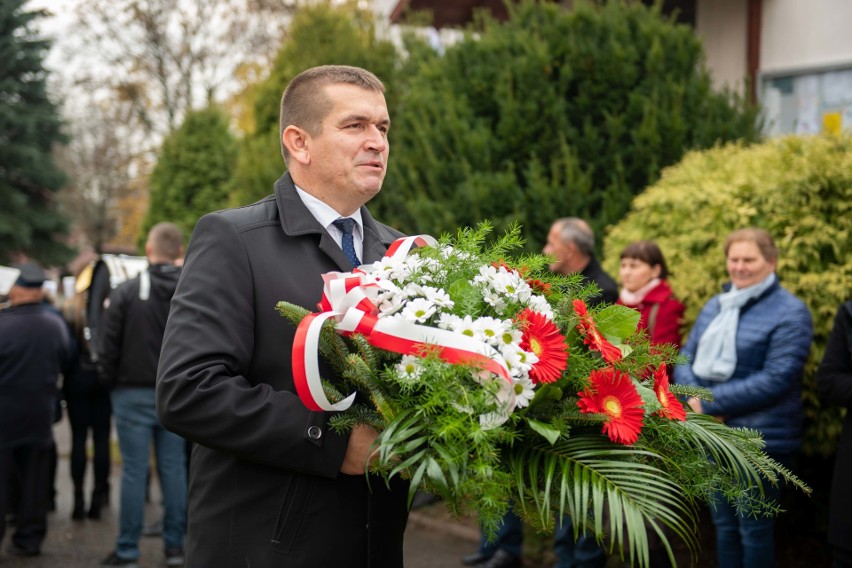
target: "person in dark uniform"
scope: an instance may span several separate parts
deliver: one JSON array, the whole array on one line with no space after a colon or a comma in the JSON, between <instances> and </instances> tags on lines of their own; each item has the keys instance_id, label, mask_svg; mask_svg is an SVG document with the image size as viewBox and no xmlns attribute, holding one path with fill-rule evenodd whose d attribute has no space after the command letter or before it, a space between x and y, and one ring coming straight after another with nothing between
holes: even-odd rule
<instances>
[{"instance_id":1,"label":"person in dark uniform","mask_svg":"<svg viewBox=\"0 0 852 568\"><path fill-rule=\"evenodd\" d=\"M50 453L53 442L52 425L54 421L60 374L67 371L70 360L70 340L65 324L55 310L45 307L43 285L45 278L43 270L32 262L20 267L20 274L9 294L10 307L0 310L0 511L7 512L11 498L8 491L12 477L18 475L20 492L15 501L16 528L9 550L10 554L18 556L37 556L47 530L47 519L50 497ZM5 532L5 522L0 519L0 542Z\"/></svg>"}]
</instances>

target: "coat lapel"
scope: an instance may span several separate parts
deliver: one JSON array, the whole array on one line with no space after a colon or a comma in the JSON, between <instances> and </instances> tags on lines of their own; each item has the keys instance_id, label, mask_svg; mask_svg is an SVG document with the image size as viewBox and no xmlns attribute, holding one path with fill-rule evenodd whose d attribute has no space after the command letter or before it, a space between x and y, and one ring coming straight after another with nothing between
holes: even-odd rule
<instances>
[{"instance_id":1,"label":"coat lapel","mask_svg":"<svg viewBox=\"0 0 852 568\"><path fill-rule=\"evenodd\" d=\"M313 216L304 204L298 194L289 172L285 172L275 185L275 196L283 232L289 236L298 236L310 234L316 234L320 236L319 249L334 261L341 271L351 271L351 265L342 250L330 235ZM361 206L361 211L364 233L362 262L370 263L381 260L394 238L374 220L365 206Z\"/></svg>"}]
</instances>

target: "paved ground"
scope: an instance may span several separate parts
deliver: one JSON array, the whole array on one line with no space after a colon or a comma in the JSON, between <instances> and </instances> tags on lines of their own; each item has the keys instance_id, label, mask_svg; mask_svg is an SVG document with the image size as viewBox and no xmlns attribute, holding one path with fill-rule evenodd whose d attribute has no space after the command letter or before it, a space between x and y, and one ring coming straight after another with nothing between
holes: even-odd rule
<instances>
[{"instance_id":1,"label":"paved ground","mask_svg":"<svg viewBox=\"0 0 852 568\"><path fill-rule=\"evenodd\" d=\"M67 422L63 420L55 430L60 457L57 475L57 510L50 516L48 534L40 557L21 559L6 554L9 538L0 547L0 568L96 568L101 560L113 549L117 526L117 510L120 466L115 467L111 480L111 505L104 510L100 521L71 521L72 489L68 465L70 442ZM479 536L474 518L455 520L448 517L442 504L437 503L411 513L405 540L405 568L448 568L461 567L460 558L476 549ZM823 536L804 529L788 514L779 519L777 534L777 568L812 568L831 564ZM712 528L705 510L699 525L702 550L693 562L684 547L674 545L678 566L697 568L712 568L716 565ZM548 538L527 534L525 540L525 568L548 568L553 565ZM140 568L157 568L165 566L162 551L162 541L157 538L142 538ZM152 485L152 499L146 511L146 520L151 521L161 518L157 483ZM608 559L607 568L619 568L625 566L614 557ZM7 526L7 535L13 528Z\"/></svg>"},{"instance_id":2,"label":"paved ground","mask_svg":"<svg viewBox=\"0 0 852 568\"><path fill-rule=\"evenodd\" d=\"M67 421L63 420L55 429L60 459L57 474L57 510L50 515L48 533L42 548L42 555L34 558L18 558L9 556L6 551L9 541L8 535L0 552L0 568L94 568L113 549L117 527L120 466L116 466L111 477L111 505L104 509L101 520L72 521L70 517L72 508L73 487L69 472L70 441ZM476 548L478 532L467 523L450 521L414 511L405 538L405 568L439 568L461 566L459 559ZM142 557L139 568L157 568L165 566L161 540L157 538L143 538L141 544ZM153 521L161 516L156 482L152 487L152 499L146 511L146 520ZM14 527L7 527L7 534L13 531Z\"/></svg>"}]
</instances>

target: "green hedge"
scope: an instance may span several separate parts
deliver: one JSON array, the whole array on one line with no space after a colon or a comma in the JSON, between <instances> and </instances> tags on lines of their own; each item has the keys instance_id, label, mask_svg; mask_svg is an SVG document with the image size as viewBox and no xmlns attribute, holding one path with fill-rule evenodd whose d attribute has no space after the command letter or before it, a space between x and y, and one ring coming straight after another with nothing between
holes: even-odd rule
<instances>
[{"instance_id":1,"label":"green hedge","mask_svg":"<svg viewBox=\"0 0 852 568\"><path fill-rule=\"evenodd\" d=\"M612 1L604 3L575 2L572 11L551 2L526 1L514 6L508 22L482 22L462 41L447 48L443 56L414 61L398 107L392 110L391 157L385 188L370 206L378 217L408 232L452 233L460 226L474 226L483 219L492 220L498 232L515 222L522 223L532 249L540 249L553 218L574 215L588 219L597 231L623 217L632 198L657 179L661 168L678 162L686 151L737 139L756 140L755 109L729 94L714 91L703 61L703 47L691 28L673 23L639 2Z\"/></svg>"},{"instance_id":2,"label":"green hedge","mask_svg":"<svg viewBox=\"0 0 852 568\"><path fill-rule=\"evenodd\" d=\"M748 147L738 144L688 154L678 165L665 169L660 180L633 201L630 214L609 230L605 240L605 268L617 274L618 255L625 244L639 239L653 239L660 245L673 272L672 283L677 295L687 303L688 330L704 303L718 291L727 278L722 245L728 233L740 227L758 226L770 231L779 248L778 274L783 286L803 300L811 310L815 326L815 343L806 367L804 398L806 413L805 453L827 455L832 452L841 427L837 407L821 407L815 392L815 375L838 304L849 297L852 273L852 135L823 137L787 137Z\"/></svg>"}]
</instances>

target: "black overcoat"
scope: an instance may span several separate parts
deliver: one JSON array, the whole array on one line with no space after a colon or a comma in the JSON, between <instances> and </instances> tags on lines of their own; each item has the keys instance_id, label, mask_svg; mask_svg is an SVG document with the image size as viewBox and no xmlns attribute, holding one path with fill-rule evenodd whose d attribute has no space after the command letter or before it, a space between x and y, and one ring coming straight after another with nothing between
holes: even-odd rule
<instances>
[{"instance_id":1,"label":"black overcoat","mask_svg":"<svg viewBox=\"0 0 852 568\"><path fill-rule=\"evenodd\" d=\"M820 397L826 403L844 406L847 410L837 448L831 490L828 540L847 563L852 562L852 543L849 538L852 533L852 489L849 484L852 474L852 353L850 335L852 331L852 300L840 306L835 316L834 325L827 342L824 357L818 369L817 380Z\"/></svg>"},{"instance_id":2,"label":"black overcoat","mask_svg":"<svg viewBox=\"0 0 852 568\"><path fill-rule=\"evenodd\" d=\"M184 269L174 297L164 339L157 380L158 415L166 427L195 443L191 459L186 568L354 567L385 568L402 567L402 538L407 517L405 485L395 481L389 491L380 479L339 474L349 438L326 427L327 413L307 411L295 393L290 354L296 328L276 312L276 302L286 300L314 311L321 296L323 272L349 270L345 254L302 203L287 172L276 182L274 195L250 206L208 214L199 220L188 247ZM379 260L400 233L375 221L362 206L364 263Z\"/></svg>"}]
</instances>

